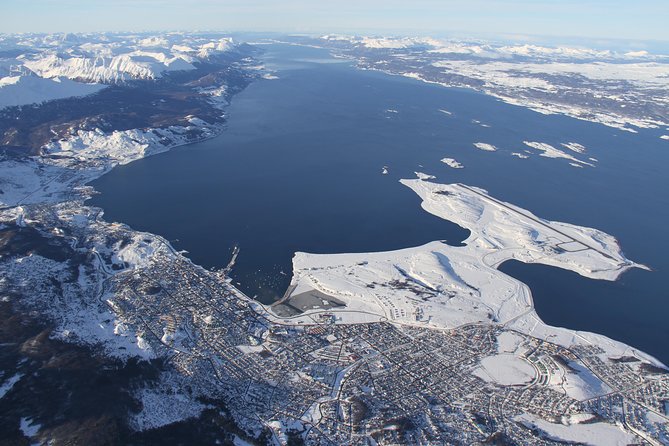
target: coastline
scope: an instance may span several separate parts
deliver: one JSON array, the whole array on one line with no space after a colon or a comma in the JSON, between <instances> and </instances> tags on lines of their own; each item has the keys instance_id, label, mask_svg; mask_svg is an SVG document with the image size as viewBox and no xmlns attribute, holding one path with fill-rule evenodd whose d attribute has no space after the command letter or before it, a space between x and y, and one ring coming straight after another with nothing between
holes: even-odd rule
<instances>
[{"instance_id":1,"label":"coastline","mask_svg":"<svg viewBox=\"0 0 669 446\"><path fill-rule=\"evenodd\" d=\"M324 307L318 303L301 314L282 319L306 324L325 313L337 317L337 323L358 323L387 320L393 323L444 330L455 330L468 324L479 323L511 328L547 341L551 339L566 348L582 342L591 345L604 346L610 356L623 356L630 351L660 367L667 367L662 362L640 350L600 334L551 326L543 322L534 309L532 294L528 286L496 269L504 262L513 259L528 263L538 263L573 271L583 276L601 280L614 281L629 268L648 268L625 258L615 238L596 230L543 220L527 211L489 197L485 191L458 184L448 185L419 179L400 181L421 196L423 209L441 218L448 219L471 231L463 247L449 246L437 241L418 247L386 252L346 254L319 254L297 253L293 259L294 273L289 294L268 308L273 311L281 305L290 304L290 298L313 290L345 302L346 308ZM448 262L449 273L443 272L444 262ZM572 251L562 250L561 246L572 246ZM360 317L363 312L374 317Z\"/></svg>"}]
</instances>

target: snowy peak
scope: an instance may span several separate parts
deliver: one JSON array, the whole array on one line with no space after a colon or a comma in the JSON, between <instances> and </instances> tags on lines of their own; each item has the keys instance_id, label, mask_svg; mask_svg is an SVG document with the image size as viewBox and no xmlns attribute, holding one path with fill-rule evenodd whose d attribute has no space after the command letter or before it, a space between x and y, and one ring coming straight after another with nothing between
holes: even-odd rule
<instances>
[{"instance_id":1,"label":"snowy peak","mask_svg":"<svg viewBox=\"0 0 669 446\"><path fill-rule=\"evenodd\" d=\"M581 47L559 46L546 46L526 43L520 44L507 44L503 45L484 42L453 39L437 39L429 37L381 37L332 35L320 36L320 39L332 42L346 42L358 47L373 49L398 49L425 48L434 53L468 55L491 59L504 59L525 58L555 60L631 60L656 60L669 58L669 56L652 54L645 50L622 52Z\"/></svg>"},{"instance_id":2,"label":"snowy peak","mask_svg":"<svg viewBox=\"0 0 669 446\"><path fill-rule=\"evenodd\" d=\"M53 34L49 35L29 34L0 36L0 108L8 106L30 104L49 100L89 94L102 88L99 84L113 84L136 80L156 79L171 71L194 70L196 64L221 54L235 50L238 46L230 37L218 35L189 35L177 33L167 33L155 35L88 34Z\"/></svg>"},{"instance_id":3,"label":"snowy peak","mask_svg":"<svg viewBox=\"0 0 669 446\"><path fill-rule=\"evenodd\" d=\"M95 35L47 35L9 36L0 41L0 49L11 48L16 51L27 50L15 58L0 60L0 67L9 63L19 67L23 67L43 78L50 78L62 77L83 82L114 83L137 79L154 79L169 71L194 69L193 63L210 58L214 55L233 50L238 46L231 38L218 36L214 37L187 36L179 34L168 34L152 36L130 36L99 34Z\"/></svg>"}]
</instances>

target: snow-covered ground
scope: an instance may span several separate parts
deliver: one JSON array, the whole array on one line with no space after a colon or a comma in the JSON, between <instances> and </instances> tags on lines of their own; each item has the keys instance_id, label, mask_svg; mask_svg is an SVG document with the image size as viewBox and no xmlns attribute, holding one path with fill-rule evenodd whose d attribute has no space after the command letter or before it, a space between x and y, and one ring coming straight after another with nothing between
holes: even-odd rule
<instances>
[{"instance_id":1,"label":"snow-covered ground","mask_svg":"<svg viewBox=\"0 0 669 446\"><path fill-rule=\"evenodd\" d=\"M359 47L363 47L371 49L394 49L427 48L430 53L470 55L497 61L511 60L519 58L532 58L537 60L550 61L554 60L565 61L589 61L595 59L606 59L631 62L665 60L668 56L659 54L652 54L647 51L636 51L618 52L605 49L601 50L582 46L547 46L532 44L495 44L490 42L454 39L443 39L420 36L360 36L337 34L320 36L323 41L347 42Z\"/></svg>"},{"instance_id":2,"label":"snow-covered ground","mask_svg":"<svg viewBox=\"0 0 669 446\"><path fill-rule=\"evenodd\" d=\"M570 164L576 167L581 167L584 165L594 167L594 164L582 160L551 145L546 143L524 141L525 145L541 152L540 156L551 158L563 158L572 162ZM585 149L579 145L574 145L574 143L562 144L569 149L578 153L582 153Z\"/></svg>"},{"instance_id":3,"label":"snow-covered ground","mask_svg":"<svg viewBox=\"0 0 669 446\"><path fill-rule=\"evenodd\" d=\"M20 419L20 429L25 436L29 438L35 437L38 433L41 427L41 425L34 422L32 419L24 417Z\"/></svg>"},{"instance_id":4,"label":"snow-covered ground","mask_svg":"<svg viewBox=\"0 0 669 446\"><path fill-rule=\"evenodd\" d=\"M492 152L497 151L497 149L494 145L486 143L480 142L478 142L473 144L475 148L479 149L479 150Z\"/></svg>"},{"instance_id":5,"label":"snow-covered ground","mask_svg":"<svg viewBox=\"0 0 669 446\"><path fill-rule=\"evenodd\" d=\"M95 270L80 269L77 281L68 280L70 273L66 264L38 255L29 255L5 266L4 273L9 277L31 277L31 294L20 301L23 305L30 304L41 308L42 312L53 324L52 336L63 341L94 346L110 356L124 359L130 357L151 358L155 355L143 340L142 335L126 327L110 309L97 298L102 296L100 283L106 276L105 269ZM101 244L93 252L104 252L111 249ZM53 279L63 282L60 287L54 287ZM129 249L142 241L138 240L129 244ZM81 296L88 296L83 300Z\"/></svg>"},{"instance_id":6,"label":"snow-covered ground","mask_svg":"<svg viewBox=\"0 0 669 446\"><path fill-rule=\"evenodd\" d=\"M54 200L54 195L66 191L68 186L67 181L56 181L65 175L65 170L57 167L48 167L33 158L21 161L6 159L0 162L0 169L3 173L0 177L0 206L15 206L37 200L37 202Z\"/></svg>"},{"instance_id":7,"label":"snow-covered ground","mask_svg":"<svg viewBox=\"0 0 669 446\"><path fill-rule=\"evenodd\" d=\"M545 46L526 44L503 45L479 41L448 40L425 37L365 37L328 35L320 39L327 46L331 46L338 51L343 47L367 69L375 69L445 86L473 88L512 104L523 106L544 114L561 114L633 132L638 128L667 127L666 112L669 101L666 91L669 86L669 55L653 54L643 50L620 52L583 47Z\"/></svg>"},{"instance_id":8,"label":"snow-covered ground","mask_svg":"<svg viewBox=\"0 0 669 446\"><path fill-rule=\"evenodd\" d=\"M511 354L500 354L486 357L481 360L481 366L472 372L477 376L485 381L491 381L503 386L522 385L532 382L536 375L535 369L529 362Z\"/></svg>"},{"instance_id":9,"label":"snow-covered ground","mask_svg":"<svg viewBox=\"0 0 669 446\"><path fill-rule=\"evenodd\" d=\"M428 174L421 172L415 172L416 175L419 179L424 180L430 180L435 179L437 178L433 175Z\"/></svg>"},{"instance_id":10,"label":"snow-covered ground","mask_svg":"<svg viewBox=\"0 0 669 446\"><path fill-rule=\"evenodd\" d=\"M161 152L177 145L190 142L187 133L191 130L199 130L203 132L203 137L214 135L220 128L216 126L212 126L192 116L189 120L194 124L187 126L171 126L167 128L150 129L146 130L137 129L122 131L117 131L107 134L98 129L91 131L79 131L68 139L49 143L43 148L46 154L62 157L73 157L80 161L108 161L117 164L125 164L144 157Z\"/></svg>"},{"instance_id":11,"label":"snow-covered ground","mask_svg":"<svg viewBox=\"0 0 669 446\"><path fill-rule=\"evenodd\" d=\"M193 141L188 135L189 130L197 129L202 132L202 138L213 136L222 130L220 125L209 125L199 120L191 119L195 124L188 126L172 126L167 128L142 130L138 129L105 133L99 130L87 131L80 131L66 139L49 143L42 149L48 158L32 158L19 161L10 159L0 160L0 168L4 174L0 177L0 206L12 206L47 202L52 203L64 200L76 185L93 179L100 176L113 167L168 150L176 146L186 144ZM75 167L76 163L87 163L87 168L83 169Z\"/></svg>"},{"instance_id":12,"label":"snow-covered ground","mask_svg":"<svg viewBox=\"0 0 669 446\"><path fill-rule=\"evenodd\" d=\"M0 399L4 397L12 388L22 377L22 375L20 374L16 374L4 380L0 386Z\"/></svg>"},{"instance_id":13,"label":"snow-covered ground","mask_svg":"<svg viewBox=\"0 0 669 446\"><path fill-rule=\"evenodd\" d=\"M573 142L569 142L567 143L562 143L561 145L566 148L576 153L578 153L582 154L582 153L586 152L586 148L582 145L578 143Z\"/></svg>"},{"instance_id":14,"label":"snow-covered ground","mask_svg":"<svg viewBox=\"0 0 669 446\"><path fill-rule=\"evenodd\" d=\"M574 424L564 424L552 423L530 414L524 414L516 417L516 420L528 426L535 427L546 433L551 439L590 445L595 446L624 446L638 443L637 437L621 429L617 425L601 422L597 422Z\"/></svg>"},{"instance_id":15,"label":"snow-covered ground","mask_svg":"<svg viewBox=\"0 0 669 446\"><path fill-rule=\"evenodd\" d=\"M581 168L585 166L594 167L597 160L593 158L588 158L588 161L581 159L570 153L583 154L586 152L586 148L581 144L573 142L561 143L561 146L568 150L568 152L547 143L530 141L524 141L524 144L539 153L539 156L556 159L564 159L568 161L571 166ZM487 143L477 142L472 145L479 150L490 152L494 152L498 150L496 146ZM465 167L451 158L445 158L441 160L452 168L460 168ZM522 159L528 159L532 151L525 149L524 152L512 152L511 155Z\"/></svg>"},{"instance_id":16,"label":"snow-covered ground","mask_svg":"<svg viewBox=\"0 0 669 446\"><path fill-rule=\"evenodd\" d=\"M334 313L343 324L385 319L400 323L442 328L452 328L471 323L491 323L505 325L518 331L568 347L582 342L597 344L612 354L621 355L634 349L599 335L546 326L534 312L531 291L524 284L498 271L496 267L510 258L529 263L541 263L570 270L594 279L614 280L627 269L642 266L626 259L614 237L596 229L543 220L528 211L490 197L484 190L459 184L443 184L417 179L400 181L420 196L424 210L471 230L465 246L456 247L437 241L418 247L389 252L325 255L297 252L293 260L295 293L316 290L346 302L346 307L327 310ZM308 322L313 310L290 320Z\"/></svg>"},{"instance_id":17,"label":"snow-covered ground","mask_svg":"<svg viewBox=\"0 0 669 446\"><path fill-rule=\"evenodd\" d=\"M156 79L171 71L192 70L195 64L234 49L238 45L229 37L209 37L177 33L165 33L152 36L111 34L94 34L83 36L61 35L0 35L0 48L17 54L0 58L0 108L15 105L22 105L69 97L86 95L100 90L109 84L139 79Z\"/></svg>"},{"instance_id":18,"label":"snow-covered ground","mask_svg":"<svg viewBox=\"0 0 669 446\"><path fill-rule=\"evenodd\" d=\"M181 392L174 389L180 389L184 383L170 382L176 377L172 374L166 375L161 382L161 386L157 388L151 389L144 388L137 391L135 395L141 403L142 407L140 411L132 416L130 423L134 429L141 431L156 428L186 419L199 416L200 414L207 406L195 400L186 396Z\"/></svg>"},{"instance_id":19,"label":"snow-covered ground","mask_svg":"<svg viewBox=\"0 0 669 446\"><path fill-rule=\"evenodd\" d=\"M49 53L33 58L25 58L22 65L40 77L48 79L62 77L92 82L110 83L133 79L153 79L159 77L166 71L189 70L194 68L191 62L196 60L180 52L174 55L162 52L132 51L124 54L115 55L111 53L106 57L100 53L94 57L70 57L64 58L57 54Z\"/></svg>"},{"instance_id":20,"label":"snow-covered ground","mask_svg":"<svg viewBox=\"0 0 669 446\"><path fill-rule=\"evenodd\" d=\"M443 158L441 161L450 167L456 169L460 169L464 168L464 165L463 165L455 159L446 157L448 158Z\"/></svg>"},{"instance_id":21,"label":"snow-covered ground","mask_svg":"<svg viewBox=\"0 0 669 446\"><path fill-rule=\"evenodd\" d=\"M83 96L97 92L107 86L101 84L76 82L66 78L55 77L51 79L47 79L36 76L8 76L0 79L0 108L11 106L23 105L64 98Z\"/></svg>"}]
</instances>

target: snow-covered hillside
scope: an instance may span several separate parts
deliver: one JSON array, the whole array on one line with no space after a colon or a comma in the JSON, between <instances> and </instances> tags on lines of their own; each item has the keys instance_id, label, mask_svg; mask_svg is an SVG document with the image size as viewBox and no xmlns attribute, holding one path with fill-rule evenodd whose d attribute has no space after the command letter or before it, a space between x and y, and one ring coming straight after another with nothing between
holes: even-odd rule
<instances>
[{"instance_id":1,"label":"snow-covered hillside","mask_svg":"<svg viewBox=\"0 0 669 446\"><path fill-rule=\"evenodd\" d=\"M669 55L653 54L643 50L622 52L605 49L598 49L581 46L549 46L524 43L506 45L477 40L446 39L418 36L414 37L400 36L357 36L330 34L320 37L323 41L348 43L354 46L372 49L401 49L424 48L433 53L450 54L466 54L478 56L484 58L501 60L510 59L531 58L535 60L545 60L582 61L598 59L640 61L667 60Z\"/></svg>"},{"instance_id":2,"label":"snow-covered hillside","mask_svg":"<svg viewBox=\"0 0 669 446\"><path fill-rule=\"evenodd\" d=\"M111 84L138 79L157 79L167 72L194 69L194 64L235 49L237 45L230 37L187 35L176 33L153 35L141 35L98 34L88 35L12 35L0 37L0 108L15 105L21 105L74 96L80 96L92 93L102 88L99 84Z\"/></svg>"},{"instance_id":3,"label":"snow-covered hillside","mask_svg":"<svg viewBox=\"0 0 669 446\"><path fill-rule=\"evenodd\" d=\"M426 37L378 37L327 35L320 38L318 42L356 60L360 68L377 70L444 86L473 88L512 104L523 106L545 114L561 114L634 132L639 128L660 128L669 126L667 111L669 104L669 55L651 53L645 50L626 51L570 46L546 46L524 43L503 45L480 41L434 39Z\"/></svg>"},{"instance_id":4,"label":"snow-covered hillside","mask_svg":"<svg viewBox=\"0 0 669 446\"><path fill-rule=\"evenodd\" d=\"M10 106L22 105L69 97L84 96L99 91L106 86L94 83L84 83L76 82L66 78L59 78L47 79L36 76L6 76L0 80L0 108Z\"/></svg>"}]
</instances>

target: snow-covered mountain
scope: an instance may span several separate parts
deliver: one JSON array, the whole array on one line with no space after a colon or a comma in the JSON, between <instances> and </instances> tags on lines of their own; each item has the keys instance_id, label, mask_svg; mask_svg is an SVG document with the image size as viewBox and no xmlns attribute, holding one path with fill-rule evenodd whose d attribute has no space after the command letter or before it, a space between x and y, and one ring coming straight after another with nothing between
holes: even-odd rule
<instances>
[{"instance_id":1,"label":"snow-covered mountain","mask_svg":"<svg viewBox=\"0 0 669 446\"><path fill-rule=\"evenodd\" d=\"M660 128L669 126L669 55L654 54L642 49L630 51L569 46L543 46L529 43L499 44L484 41L446 40L423 37L381 37L326 35L318 39L318 45L330 48L344 56L356 60L361 68L383 71L445 86L471 88L493 96L510 103L527 107L545 114L558 113L585 120L601 123L635 133L638 128Z\"/></svg>"},{"instance_id":2,"label":"snow-covered mountain","mask_svg":"<svg viewBox=\"0 0 669 446\"><path fill-rule=\"evenodd\" d=\"M235 49L237 44L229 37L168 33L156 35L89 34L84 35L62 34L38 35L18 35L0 36L0 107L29 104L54 99L88 94L100 90L100 84L111 84L140 79L155 79L170 71L192 70L195 64Z\"/></svg>"},{"instance_id":3,"label":"snow-covered mountain","mask_svg":"<svg viewBox=\"0 0 669 446\"><path fill-rule=\"evenodd\" d=\"M29 104L69 97L84 96L98 91L106 87L100 84L76 82L66 78L58 78L48 79L36 76L6 76L0 80L0 107Z\"/></svg>"},{"instance_id":4,"label":"snow-covered mountain","mask_svg":"<svg viewBox=\"0 0 669 446\"><path fill-rule=\"evenodd\" d=\"M349 44L358 48L379 49L414 49L423 48L433 53L450 54L467 54L484 58L495 59L531 58L535 59L566 60L572 61L581 60L605 59L623 61L628 60L643 61L660 60L669 61L669 55L653 54L643 50L636 51L618 52L608 49L598 49L581 46L546 46L527 43L511 44L498 44L486 41L454 39L439 39L430 37L376 36L354 36L334 34L321 36L321 40L333 43L339 42Z\"/></svg>"}]
</instances>

